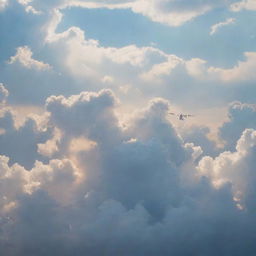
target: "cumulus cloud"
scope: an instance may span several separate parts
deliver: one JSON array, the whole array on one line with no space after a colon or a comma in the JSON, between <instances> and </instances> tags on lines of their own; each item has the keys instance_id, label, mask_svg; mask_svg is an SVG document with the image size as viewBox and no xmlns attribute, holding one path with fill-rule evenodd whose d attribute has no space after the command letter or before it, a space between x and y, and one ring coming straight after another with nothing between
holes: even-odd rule
<instances>
[{"instance_id":1,"label":"cumulus cloud","mask_svg":"<svg viewBox=\"0 0 256 256\"><path fill-rule=\"evenodd\" d=\"M225 20L227 21L216 23L218 24L214 24L211 28L210 35L213 35L219 31L219 29L223 28L222 27L230 25L235 23L236 20L233 18L229 18L227 19Z\"/></svg>"},{"instance_id":2,"label":"cumulus cloud","mask_svg":"<svg viewBox=\"0 0 256 256\"><path fill-rule=\"evenodd\" d=\"M112 82L108 84L120 97L122 89L129 82L131 90L126 90L126 96L130 99L136 99L142 91L144 99L147 93L169 97L175 101L180 100L184 104L188 104L188 95L192 95L196 97L203 94L207 97L209 88L216 91L208 101L216 100L215 94L219 98L218 90L225 90L225 84L237 84L243 82L252 82L255 80L254 73L254 52L245 52L245 60L239 62L229 69L211 66L207 61L199 58L185 59L175 55L166 53L154 47L139 47L134 45L130 45L119 48L113 47L103 47L98 41L87 38L83 30L77 27L72 27L61 33L57 33L56 29L62 17L61 13L57 11L54 16L48 27L48 35L46 39L50 47L56 52L61 48L61 53L58 54L60 65L64 66L67 71L70 75L80 79L87 79L94 84L98 88L106 87L105 78L110 76ZM172 98L170 91L174 94L179 93L179 97L177 96ZM187 93L181 93L181 88L185 89ZM208 103L208 102L200 100L196 102Z\"/></svg>"},{"instance_id":3,"label":"cumulus cloud","mask_svg":"<svg viewBox=\"0 0 256 256\"><path fill-rule=\"evenodd\" d=\"M8 82L8 90L12 92L11 101L15 97L23 101L30 102L32 98L27 96L31 90L37 98L32 103L40 102L40 105L52 93L56 94L77 93L85 87L89 90L98 90L109 86L120 97L127 102L134 103L156 95L166 97L179 104L189 105L192 98L197 98L196 103L209 104L218 99L232 96L223 92L222 86L226 84L239 84L242 88L242 82L254 82L253 61L253 51L245 59L239 62L229 69L216 66L210 66L210 62L199 58L187 59L173 54L167 53L155 47L130 45L124 46L119 48L104 46L101 42L87 37L86 33L80 27L71 27L61 33L57 28L63 18L60 10L55 10L46 17L33 17L38 19L49 20L42 26L37 29L46 33L45 40L47 44L41 50L46 57L44 62L37 60L31 54L26 54L26 58L16 57L15 61L20 63L20 59L24 59L23 64L31 67L21 71L18 65L9 65L6 76L11 77L12 71L17 73L17 80L22 79L24 86L20 87L14 78L10 78ZM33 72L34 69L45 69L50 67L45 63L52 63L58 72L47 75L43 72ZM207 101L198 99L205 99L209 94L209 87L213 92ZM239 93L236 88L235 95L230 101L235 100ZM106 77L111 77L111 82L106 82ZM34 87L40 82L42 86ZM187 93L182 92L183 88ZM51 86L52 82L56 86ZM24 90L19 89L24 87Z\"/></svg>"},{"instance_id":4,"label":"cumulus cloud","mask_svg":"<svg viewBox=\"0 0 256 256\"><path fill-rule=\"evenodd\" d=\"M51 67L49 64L33 59L33 54L31 50L28 46L24 46L22 47L18 47L17 50L16 55L11 57L8 63L11 64L18 62L19 63L23 66L29 69L43 70L47 70L52 68Z\"/></svg>"},{"instance_id":5,"label":"cumulus cloud","mask_svg":"<svg viewBox=\"0 0 256 256\"><path fill-rule=\"evenodd\" d=\"M118 122L113 112L113 108L116 104L116 100L113 94L110 90L103 90L98 93L91 93L83 92L79 95L72 96L66 99L64 96L53 96L47 99L46 108L51 113L50 120L51 122L66 133L66 135L70 135L78 137L80 136L84 136L94 141L99 142L110 141L113 143L120 132L118 128Z\"/></svg>"},{"instance_id":6,"label":"cumulus cloud","mask_svg":"<svg viewBox=\"0 0 256 256\"><path fill-rule=\"evenodd\" d=\"M56 135L52 137L57 146L58 158L49 154L52 158L47 162L35 161L32 167L24 168L21 163L12 164L7 156L0 156L1 230L1 253L17 255L32 254L35 250L38 255L48 255L54 253L65 255L81 253L92 255L111 255L121 253L125 255L170 255L183 255L192 252L198 254L202 252L207 256L226 253L241 255L249 252L248 243L254 245L255 233L250 228L256 220L251 214L254 210L253 170L255 163L256 134L254 130L245 130L237 143L236 152L225 152L214 158L205 156L197 165L198 156L203 153L201 148L193 144L184 142L167 119L167 115L171 107L168 101L158 98L151 100L145 108L138 111L127 121L125 127L121 126L115 110L118 101L111 90L102 90L97 93L86 92L68 97L60 96L50 96L46 103L46 110L49 114L49 121L45 123L49 128L54 126L63 133L61 139ZM94 142L93 147L81 148L70 153L67 149L74 139L79 140L83 138ZM8 144L18 139L11 135L8 140ZM12 117L9 113L9 122L13 125ZM201 134L206 134L208 130L202 130ZM7 155L3 148L2 155Z\"/></svg>"},{"instance_id":7,"label":"cumulus cloud","mask_svg":"<svg viewBox=\"0 0 256 256\"><path fill-rule=\"evenodd\" d=\"M86 38L83 29L72 27L63 32L56 32L62 16L59 10L54 10L52 19L43 28L47 35L44 48L48 55L53 52L54 62L65 75L63 80L70 76L69 92L49 96L40 117L36 115L25 117L22 123L17 122L21 115L21 107L6 102L8 91L0 84L0 101L2 106L0 121L0 254L17 256L30 255L112 255L153 255L238 255L253 255L255 251L255 202L254 173L256 145L255 108L252 104L233 103L229 110L230 119L220 129L220 137L227 142L225 152L219 153L215 142L208 138L210 128L195 126L183 131L175 127L168 118L168 113L173 110L168 98L178 96L192 98L194 105L198 99L207 101L201 91L203 87L210 97L214 97L212 88L217 84L222 87L227 81L232 84L243 81L254 81L253 70L253 53L231 69L211 68L206 60L195 58L190 60L166 53L154 47L141 47L130 45L119 48L103 46L98 41ZM134 11L170 25L178 25L198 15L198 10L204 12L227 3L222 1L190 1L103 1L84 2L108 8L139 8ZM29 78L35 69L45 70L48 64L35 59L29 47L22 47L10 61L19 62ZM135 88L143 92L140 104L125 113L124 100L119 97L120 88ZM48 8L61 8L65 1L23 1L19 4L30 5L37 10L44 11ZM75 81L82 80L83 88L87 88L90 80L94 91L75 91ZM137 95L126 93L125 97L130 104ZM146 92L154 91L151 95L164 95L166 99L146 96ZM54 94L55 81L51 80L49 93ZM183 19L172 14L193 13ZM35 16L24 14L34 19L46 19L43 15ZM229 72L230 80L224 80L224 72ZM101 89L107 86L113 89ZM13 112L14 107L19 114Z\"/></svg>"},{"instance_id":8,"label":"cumulus cloud","mask_svg":"<svg viewBox=\"0 0 256 256\"><path fill-rule=\"evenodd\" d=\"M223 183L231 183L233 192L234 198L241 207L250 210L254 211L256 206L252 199L255 195L255 190L254 186L255 182L255 174L254 167L255 163L256 135L256 131L252 129L248 129L243 132L241 137L237 143L235 152L225 152L219 155L217 158L213 159L209 157L206 157L200 161L199 166L199 170L207 176L210 176L213 184L217 187Z\"/></svg>"}]
</instances>

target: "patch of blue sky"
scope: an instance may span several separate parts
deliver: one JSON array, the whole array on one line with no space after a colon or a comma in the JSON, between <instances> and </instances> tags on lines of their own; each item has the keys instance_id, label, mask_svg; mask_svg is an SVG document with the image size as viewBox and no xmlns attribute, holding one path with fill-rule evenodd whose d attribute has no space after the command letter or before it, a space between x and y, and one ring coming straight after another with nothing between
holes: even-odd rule
<instances>
[{"instance_id":1,"label":"patch of blue sky","mask_svg":"<svg viewBox=\"0 0 256 256\"><path fill-rule=\"evenodd\" d=\"M26 13L23 6L15 2L11 2L11 4L7 7L5 11L1 12L0 13L0 64L4 65L3 64L9 57L15 54L16 48L22 46L27 45L31 46L32 45L38 45L43 41L41 40L42 34L39 28L39 24L43 24L45 21L45 17L42 15L34 15Z\"/></svg>"},{"instance_id":2,"label":"patch of blue sky","mask_svg":"<svg viewBox=\"0 0 256 256\"><path fill-rule=\"evenodd\" d=\"M217 9L199 17L178 27L172 27L151 21L150 19L139 14L135 14L130 10L88 9L74 8L70 8L63 11L64 15L62 22L59 24L58 31L62 31L72 26L77 26L86 31L86 37L99 40L100 44L104 46L120 47L132 44L139 46L147 46L152 45L168 53L175 54L180 57L187 59L194 58L201 58L207 60L209 65L227 68L233 66L238 60L243 58L243 53L247 51L256 51L255 37L256 25L256 15L252 12L247 12L235 13L231 12L226 9ZM211 37L209 33L212 25L223 21L231 17L236 18L236 23L222 28Z\"/></svg>"}]
</instances>

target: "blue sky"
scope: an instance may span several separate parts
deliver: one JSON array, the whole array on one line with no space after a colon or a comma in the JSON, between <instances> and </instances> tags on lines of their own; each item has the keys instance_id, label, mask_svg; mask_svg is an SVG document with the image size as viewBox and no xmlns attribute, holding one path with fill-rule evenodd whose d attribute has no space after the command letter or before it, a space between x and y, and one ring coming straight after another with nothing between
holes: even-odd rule
<instances>
[{"instance_id":1,"label":"blue sky","mask_svg":"<svg viewBox=\"0 0 256 256\"><path fill-rule=\"evenodd\" d=\"M81 255L100 256L104 255L141 256L230 255L234 256L255 255L255 220L256 110L256 0L250 0L69 0L0 0L0 224L0 254L18 256Z\"/></svg>"},{"instance_id":2,"label":"blue sky","mask_svg":"<svg viewBox=\"0 0 256 256\"><path fill-rule=\"evenodd\" d=\"M171 27L167 25L153 22L147 17L134 13L130 10L87 9L71 8L64 11L64 17L57 30L62 31L71 26L77 26L85 30L88 37L99 40L103 46L107 46L120 47L131 44L135 44L140 47L143 46L154 45L158 48L168 53L177 55L186 59L197 58L207 59L210 64L225 67L230 67L236 63L237 59L242 59L243 51L255 51L255 15L253 12L239 13L239 14L228 11L227 9L221 8L214 10L185 24L180 27ZM215 24L225 20L231 17L237 18L236 24L225 28L213 36L209 36L210 27Z\"/></svg>"}]
</instances>

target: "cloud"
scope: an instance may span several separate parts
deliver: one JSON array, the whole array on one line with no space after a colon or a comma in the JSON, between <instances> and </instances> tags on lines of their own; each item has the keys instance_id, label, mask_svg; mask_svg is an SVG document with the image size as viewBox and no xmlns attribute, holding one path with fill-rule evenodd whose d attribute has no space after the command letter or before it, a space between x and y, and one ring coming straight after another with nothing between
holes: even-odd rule
<instances>
[{"instance_id":1,"label":"cloud","mask_svg":"<svg viewBox=\"0 0 256 256\"><path fill-rule=\"evenodd\" d=\"M247 10L255 11L256 9L256 4L254 0L242 0L244 1L237 2L231 5L231 7L230 7L232 11L237 12L238 12L244 9Z\"/></svg>"},{"instance_id":2,"label":"cloud","mask_svg":"<svg viewBox=\"0 0 256 256\"><path fill-rule=\"evenodd\" d=\"M188 73L192 76L200 80L211 81L218 81L224 84L235 84L245 82L252 82L256 80L255 75L253 71L256 63L255 60L256 52L244 52L244 60L236 62L238 63L232 67L227 69L211 66L204 60L196 58L185 62Z\"/></svg>"},{"instance_id":3,"label":"cloud","mask_svg":"<svg viewBox=\"0 0 256 256\"><path fill-rule=\"evenodd\" d=\"M29 53L26 58L26 64L32 67L22 70L23 65L10 65L3 71L6 78L5 82L9 91L11 92L10 101L25 104L23 103L43 104L44 100L51 94L61 94L66 95L80 92L85 89L96 91L106 87L110 88L123 100L127 103L134 104L147 100L155 96L163 96L176 103L191 107L192 103L196 102L203 105L213 104L216 100L224 102L241 99L241 94L242 83L253 83L254 79L253 64L253 52L246 54L246 59L235 64L230 68L221 68L217 66L210 66L211 62L200 58L187 59L161 50L155 47L130 45L119 47L109 47L96 40L89 38L81 28L71 27L61 32L56 32L63 17L59 9L47 14L32 18L41 22L37 27L37 31L42 31L40 40L47 42L37 51L45 55L44 62L37 60ZM32 72L37 68L48 68L50 62L56 72L49 72L46 76L45 72ZM224 93L226 84L234 84L234 95ZM105 77L111 77L112 82L106 84ZM18 73L15 77L10 76L12 72ZM29 97L31 91L36 97ZM33 49L39 48L32 44ZM209 97L209 87L212 92ZM252 84L249 89L253 91ZM20 62L17 56L16 62ZM22 81L22 87L18 84ZM38 63L33 61L39 61L42 65ZM39 84L43 86L34 86Z\"/></svg>"},{"instance_id":4,"label":"cloud","mask_svg":"<svg viewBox=\"0 0 256 256\"><path fill-rule=\"evenodd\" d=\"M225 26L227 26L235 23L236 20L233 18L230 18L226 19L226 21L222 22L212 25L210 33L210 35L214 35L219 29Z\"/></svg>"},{"instance_id":5,"label":"cloud","mask_svg":"<svg viewBox=\"0 0 256 256\"><path fill-rule=\"evenodd\" d=\"M42 13L42 12L35 9L33 6L29 5L32 1L33 3L33 0L18 0L18 4L19 3L24 6L25 6L25 10L27 13L31 13L37 15L43 14Z\"/></svg>"},{"instance_id":6,"label":"cloud","mask_svg":"<svg viewBox=\"0 0 256 256\"><path fill-rule=\"evenodd\" d=\"M0 0L0 11L4 10L7 5L8 5L8 0Z\"/></svg>"},{"instance_id":7,"label":"cloud","mask_svg":"<svg viewBox=\"0 0 256 256\"><path fill-rule=\"evenodd\" d=\"M154 47L139 47L134 45L130 45L119 48L113 47L104 47L98 41L86 38L84 31L76 27L72 27L61 33L56 33L56 29L60 21L62 16L60 12L56 12L51 22L49 23L47 41L50 47L56 52L59 48L63 49L59 55L58 53L60 66L62 64L69 74L77 79L88 79L89 83L93 83L95 88L99 89L106 86L104 82L104 77L111 77L113 82L107 85L121 96L121 89L129 82L131 90L126 91L126 98L135 100L142 92L144 99L149 92L153 95L165 96L174 101L180 100L179 103L188 104L188 95L193 94L194 97L204 94L203 98L209 96L209 88L214 91L208 101L198 101L196 102L208 103L217 98L220 99L220 91L226 90L226 84L234 85L236 88L235 92L241 88L243 82L247 83L251 83L255 80L254 73L254 52L245 52L245 60L239 62L229 69L211 66L207 61L199 58L185 59L173 54L168 54ZM170 88L173 94L177 97L171 97ZM182 87L187 93L181 93ZM216 94L216 98L212 96ZM235 96L234 98L229 100L235 100Z\"/></svg>"},{"instance_id":8,"label":"cloud","mask_svg":"<svg viewBox=\"0 0 256 256\"><path fill-rule=\"evenodd\" d=\"M213 159L209 157L206 157L200 161L199 166L199 170L207 176L210 176L213 184L217 187L223 183L232 183L232 188L234 197L238 204L243 208L254 211L256 206L254 202L251 200L255 195L255 191L254 187L255 179L254 168L255 160L256 138L256 131L252 129L246 129L237 143L235 152L225 152L219 155L217 158Z\"/></svg>"},{"instance_id":9,"label":"cloud","mask_svg":"<svg viewBox=\"0 0 256 256\"><path fill-rule=\"evenodd\" d=\"M226 148L229 150L234 150L236 145L236 143L240 136L242 132L246 129L256 129L256 106L252 104L247 104L239 102L235 102L231 104L230 103L229 112L229 120L224 123L219 129L219 135L225 142L226 140Z\"/></svg>"},{"instance_id":10,"label":"cloud","mask_svg":"<svg viewBox=\"0 0 256 256\"><path fill-rule=\"evenodd\" d=\"M26 168L32 168L32 167L37 159L44 159L37 153L37 144L45 142L52 137L52 129L43 127L36 116L32 117L26 117L24 121L20 124L22 118L20 113L13 111L12 107L9 107L6 100L9 94L8 90L0 83L0 101L1 105L0 120L0 155L8 156L8 163L13 164L18 163Z\"/></svg>"},{"instance_id":11,"label":"cloud","mask_svg":"<svg viewBox=\"0 0 256 256\"><path fill-rule=\"evenodd\" d=\"M86 37L84 31L76 26L61 32L56 32L62 15L59 9L48 15L28 15L20 5L24 16L41 22L37 27L47 34L43 45L27 44L41 52L47 63L52 63L58 72L58 78L45 72L34 72L50 64L35 60L29 47L22 47L12 59L22 65L7 65L7 75L16 77L16 83L0 85L0 100L2 108L0 119L0 255L32 255L128 255L207 255L253 255L255 250L255 193L254 182L256 137L255 126L255 108L253 104L232 103L229 110L230 119L220 129L220 137L227 142L224 151L216 148L216 143L208 138L210 127L193 126L181 131L182 122L176 128L168 118L168 113L174 110L170 98L184 106L191 100L193 106L200 104L209 104L208 99L217 104L231 93L229 83L235 91L237 82L241 88L247 82L254 82L253 69L254 65L253 52L247 54L246 59L237 63L231 68L210 67L211 62L200 58L187 59L165 52L153 47L131 45L120 47L108 47L97 41ZM191 13L196 17L198 10L209 11L215 6L222 7L223 2L197 1L162 1L140 2L135 11L164 23L181 24L193 16L183 18L171 14ZM28 107L30 96L38 105L38 98L47 98L44 109L40 107L40 115L29 115L22 113L22 108ZM36 1L19 1L41 11L62 6L63 1ZM109 8L126 8L139 1L113 1L96 1ZM25 106L19 106L12 102L6 102L8 91L17 95L26 95ZM30 87L25 84L30 80ZM24 122L17 123L23 118Z\"/></svg>"},{"instance_id":12,"label":"cloud","mask_svg":"<svg viewBox=\"0 0 256 256\"><path fill-rule=\"evenodd\" d=\"M23 5L27 5L32 2L34 1L32 0L17 0L18 2L19 3Z\"/></svg>"},{"instance_id":13,"label":"cloud","mask_svg":"<svg viewBox=\"0 0 256 256\"><path fill-rule=\"evenodd\" d=\"M179 128L179 133L180 133L185 143L192 143L196 146L200 146L202 150L202 155L212 156L216 156L218 154L219 150L217 146L215 141L209 138L210 130L207 126L193 126L183 129Z\"/></svg>"},{"instance_id":14,"label":"cloud","mask_svg":"<svg viewBox=\"0 0 256 256\"><path fill-rule=\"evenodd\" d=\"M1 131L0 138L0 153L9 157L11 164L18 163L27 168L31 168L37 159L43 160L43 158L38 154L37 149L38 149L37 144L46 142L47 140L51 138L52 134L51 128L45 130L41 127L37 123L36 119L31 117L26 118L24 122L21 126L17 127L17 123L15 115L12 110L7 108L3 109L0 118L0 127Z\"/></svg>"},{"instance_id":15,"label":"cloud","mask_svg":"<svg viewBox=\"0 0 256 256\"><path fill-rule=\"evenodd\" d=\"M202 252L208 256L229 252L238 255L248 254L253 247L248 248L248 243L254 245L255 233L251 228L255 222L253 215L254 207L253 171L256 142L256 134L254 130L245 130L237 143L236 152L223 152L215 158L206 156L197 164L196 160L202 152L201 148L184 142L167 119L167 115L171 107L169 101L159 98L152 99L144 108L139 110L122 126L116 111L118 100L111 90L102 90L98 92L85 92L67 97L63 96L50 96L46 103L46 110L49 114L49 122L45 122L46 127L56 127L62 134L62 138L54 137L49 138L57 141L58 159L55 152L47 162L35 161L32 168L23 168L21 163L11 164L9 157L0 156L0 182L1 230L0 249L2 254L25 255L36 251L38 255L60 254L64 255L77 254L101 255L104 247L105 256L121 253L125 255L170 255L184 255L192 251L198 254ZM79 140L83 138L94 142L93 147L81 148L71 153L68 149L74 139ZM10 136L8 141L18 142L14 136ZM203 141L207 132L204 128L199 134L203 134ZM227 235L229 240L224 240Z\"/></svg>"},{"instance_id":16,"label":"cloud","mask_svg":"<svg viewBox=\"0 0 256 256\"><path fill-rule=\"evenodd\" d=\"M8 62L9 64L13 64L17 62L21 64L23 66L29 69L43 70L47 70L51 69L51 66L49 64L33 59L33 54L31 50L28 46L25 46L17 48L17 51L15 56L10 57L10 59Z\"/></svg>"},{"instance_id":17,"label":"cloud","mask_svg":"<svg viewBox=\"0 0 256 256\"><path fill-rule=\"evenodd\" d=\"M6 89L2 83L0 83L0 104L5 104L7 98L9 94L8 90Z\"/></svg>"},{"instance_id":18,"label":"cloud","mask_svg":"<svg viewBox=\"0 0 256 256\"><path fill-rule=\"evenodd\" d=\"M46 1L43 3L39 1L35 0L30 4L37 9L56 8L64 9L64 8L72 6L77 6L87 8L98 8L121 9L131 9L133 12L141 14L149 18L153 21L165 24L171 26L180 26L185 23L216 8L227 7L234 1L230 0L226 1L220 0L213 2L208 0L203 2L196 0L191 1L185 0L180 1L174 0L159 0L147 1L143 0L111 1L96 1L92 0L88 1L74 1L58 0L50 2Z\"/></svg>"},{"instance_id":19,"label":"cloud","mask_svg":"<svg viewBox=\"0 0 256 256\"><path fill-rule=\"evenodd\" d=\"M215 1L214 3L211 1L200 1L196 0L190 1L185 0L181 1L163 0L156 0L152 1L138 0L132 6L132 10L147 16L154 21L166 24L172 26L179 26L183 24L216 8L228 6L232 1Z\"/></svg>"},{"instance_id":20,"label":"cloud","mask_svg":"<svg viewBox=\"0 0 256 256\"><path fill-rule=\"evenodd\" d=\"M100 141L101 143L104 141L113 142L118 136L119 132L117 120L113 112L113 108L116 104L116 100L113 94L110 90L103 90L98 93L91 93L83 92L79 95L71 96L67 99L63 96L52 96L47 99L46 108L51 114L50 121L68 135L79 137L80 136L85 136L97 142Z\"/></svg>"}]
</instances>

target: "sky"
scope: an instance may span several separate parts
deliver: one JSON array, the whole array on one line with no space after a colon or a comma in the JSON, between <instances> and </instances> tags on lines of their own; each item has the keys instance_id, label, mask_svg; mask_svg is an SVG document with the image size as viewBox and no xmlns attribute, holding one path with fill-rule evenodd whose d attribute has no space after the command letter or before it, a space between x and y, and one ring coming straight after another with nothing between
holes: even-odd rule
<instances>
[{"instance_id":1,"label":"sky","mask_svg":"<svg viewBox=\"0 0 256 256\"><path fill-rule=\"evenodd\" d=\"M92 256L113 255L132 256L153 255L252 256L256 254L255 238L256 180L256 0L28 0L0 0L0 254L13 256L86 255ZM179 120L179 113L192 115L184 120Z\"/></svg>"}]
</instances>

